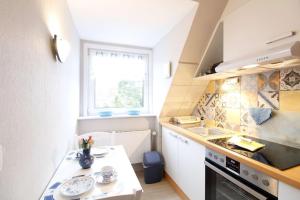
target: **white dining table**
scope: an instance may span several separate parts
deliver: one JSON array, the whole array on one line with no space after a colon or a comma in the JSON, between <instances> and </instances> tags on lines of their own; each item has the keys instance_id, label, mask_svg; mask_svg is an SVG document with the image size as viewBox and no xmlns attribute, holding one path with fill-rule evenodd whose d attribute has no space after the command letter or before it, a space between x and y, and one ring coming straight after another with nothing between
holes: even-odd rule
<instances>
[{"instance_id":1,"label":"white dining table","mask_svg":"<svg viewBox=\"0 0 300 200\"><path fill-rule=\"evenodd\" d=\"M72 178L79 176L91 176L95 178L94 174L100 171L103 166L113 166L118 173L117 180L111 183L107 184L103 184L95 182L94 187L88 192L80 196L80 200L85 200L108 199L111 197L122 200L122 197L128 196L132 195L134 200L140 200L143 191L139 181L133 169L123 146L110 146L100 147L106 149L108 153L101 157L95 157L94 162L90 169L82 169L76 156L78 150L69 152L61 163L54 175L47 186L40 200L68 200L71 198L67 198L60 193L60 186L66 181Z\"/></svg>"}]
</instances>

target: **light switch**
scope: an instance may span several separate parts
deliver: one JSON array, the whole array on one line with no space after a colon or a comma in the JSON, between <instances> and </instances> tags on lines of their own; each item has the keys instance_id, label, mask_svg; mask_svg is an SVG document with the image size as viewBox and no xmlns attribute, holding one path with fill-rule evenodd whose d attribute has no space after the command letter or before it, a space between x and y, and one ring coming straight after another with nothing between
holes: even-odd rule
<instances>
[{"instance_id":1,"label":"light switch","mask_svg":"<svg viewBox=\"0 0 300 200\"><path fill-rule=\"evenodd\" d=\"M3 149L1 144L0 146L0 171L2 171L3 163Z\"/></svg>"}]
</instances>

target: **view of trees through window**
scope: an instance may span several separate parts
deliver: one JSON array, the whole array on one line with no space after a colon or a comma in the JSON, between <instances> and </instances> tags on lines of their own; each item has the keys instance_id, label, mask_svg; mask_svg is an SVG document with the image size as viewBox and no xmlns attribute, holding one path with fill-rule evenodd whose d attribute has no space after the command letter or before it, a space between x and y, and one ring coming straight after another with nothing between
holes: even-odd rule
<instances>
[{"instance_id":1,"label":"view of trees through window","mask_svg":"<svg viewBox=\"0 0 300 200\"><path fill-rule=\"evenodd\" d=\"M125 81L120 81L118 85L117 95L116 95L113 103L116 108L140 108L144 106L143 95L144 94L143 89L144 89L143 84L144 86L143 82Z\"/></svg>"},{"instance_id":2,"label":"view of trees through window","mask_svg":"<svg viewBox=\"0 0 300 200\"><path fill-rule=\"evenodd\" d=\"M128 109L132 108L139 109L145 107L145 91L148 60L148 56L136 54L119 52L92 50L89 53L89 60L90 80L94 86L94 105L95 109L107 109L111 108L116 109L120 108L123 109Z\"/></svg>"}]
</instances>

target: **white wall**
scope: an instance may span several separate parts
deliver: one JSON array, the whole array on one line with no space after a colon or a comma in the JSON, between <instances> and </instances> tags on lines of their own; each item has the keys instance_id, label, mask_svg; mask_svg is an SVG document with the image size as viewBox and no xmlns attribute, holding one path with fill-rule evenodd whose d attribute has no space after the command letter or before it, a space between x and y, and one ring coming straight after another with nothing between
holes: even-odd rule
<instances>
[{"instance_id":1,"label":"white wall","mask_svg":"<svg viewBox=\"0 0 300 200\"><path fill-rule=\"evenodd\" d=\"M195 15L197 10L198 5L195 5L194 9L179 23L164 37L161 40L153 49L153 89L153 108L155 115L159 116L173 79L175 73L178 66L179 60L187 38ZM160 152L161 146L161 133L159 122L158 123L159 117L155 124L158 134L156 140L156 147ZM170 61L172 64L172 69L171 71L172 75L169 79L164 78L164 68Z\"/></svg>"},{"instance_id":2,"label":"white wall","mask_svg":"<svg viewBox=\"0 0 300 200\"><path fill-rule=\"evenodd\" d=\"M158 115L160 114L162 107L170 86L172 82L173 75L174 75L178 66L178 63L192 24L195 14L197 10L197 6L195 6L193 10L178 24L164 37L161 40L153 49L153 73L154 77L153 82L153 103L154 113ZM170 61L172 64L172 77L168 79L164 78L164 68Z\"/></svg>"},{"instance_id":3,"label":"white wall","mask_svg":"<svg viewBox=\"0 0 300 200\"><path fill-rule=\"evenodd\" d=\"M4 160L3 169L0 173L0 200L11 200L38 199L67 150L73 145L73 139L76 129L79 100L79 39L73 25L65 0L28 0L24 1L11 0L1 1L0 8L0 112L0 143L4 149ZM70 42L72 50L65 64L56 62L52 52L50 42L51 36L54 32L60 34Z\"/></svg>"}]
</instances>

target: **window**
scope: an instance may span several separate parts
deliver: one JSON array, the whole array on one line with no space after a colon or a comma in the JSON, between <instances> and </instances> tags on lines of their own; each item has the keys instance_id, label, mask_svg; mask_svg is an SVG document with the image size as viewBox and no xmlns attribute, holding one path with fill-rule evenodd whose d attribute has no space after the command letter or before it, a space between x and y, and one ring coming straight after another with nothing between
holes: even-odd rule
<instances>
[{"instance_id":1,"label":"window","mask_svg":"<svg viewBox=\"0 0 300 200\"><path fill-rule=\"evenodd\" d=\"M150 108L150 77L151 51L146 50L118 47L112 46L86 45L84 49L85 57L85 73L86 93L86 110L87 115L95 115L101 111L111 111L115 114L125 114L130 110L138 110L142 113L148 113Z\"/></svg>"}]
</instances>

